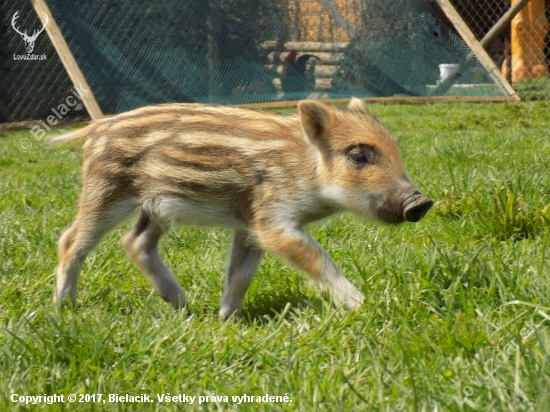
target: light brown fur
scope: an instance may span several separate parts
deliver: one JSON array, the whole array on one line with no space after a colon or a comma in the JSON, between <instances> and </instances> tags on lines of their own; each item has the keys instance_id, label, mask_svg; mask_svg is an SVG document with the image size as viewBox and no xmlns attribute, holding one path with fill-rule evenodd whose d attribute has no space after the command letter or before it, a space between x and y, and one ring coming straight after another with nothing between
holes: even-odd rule
<instances>
[{"instance_id":1,"label":"light brown fur","mask_svg":"<svg viewBox=\"0 0 550 412\"><path fill-rule=\"evenodd\" d=\"M374 220L390 223L419 220L431 205L431 201L422 196L407 177L396 141L391 134L368 114L359 100L353 98L347 110L338 110L313 101L302 101L298 107L298 115L282 115L261 111L193 104L169 104L142 108L94 123L84 129L50 140L54 143L85 138L83 171L84 181L78 216L59 241L55 300L76 299L78 276L86 255L106 233L137 209L141 210L136 226L123 238L124 249L165 300L178 309L186 305L185 293L158 254L157 243L164 232L177 222L233 227L235 232L227 275L227 289L222 299L220 315L225 318L241 312L244 295L251 282L264 250L276 253L306 272L321 284L329 284L337 300L352 308L359 306L365 298L340 272L326 251L302 229L306 223L326 217L339 210L352 210Z\"/></svg>"}]
</instances>

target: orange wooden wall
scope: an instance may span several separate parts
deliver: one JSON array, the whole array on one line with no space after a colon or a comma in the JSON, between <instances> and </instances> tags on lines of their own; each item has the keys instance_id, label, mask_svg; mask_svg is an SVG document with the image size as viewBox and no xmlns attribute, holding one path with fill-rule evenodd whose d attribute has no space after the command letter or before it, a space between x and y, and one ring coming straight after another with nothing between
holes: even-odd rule
<instances>
[{"instance_id":1,"label":"orange wooden wall","mask_svg":"<svg viewBox=\"0 0 550 412\"><path fill-rule=\"evenodd\" d=\"M527 79L537 79L548 76L548 66L545 59L544 50L544 45L549 26L545 13L545 0L531 0L514 19L512 22L512 81L516 82ZM517 0L512 0L513 5Z\"/></svg>"}]
</instances>

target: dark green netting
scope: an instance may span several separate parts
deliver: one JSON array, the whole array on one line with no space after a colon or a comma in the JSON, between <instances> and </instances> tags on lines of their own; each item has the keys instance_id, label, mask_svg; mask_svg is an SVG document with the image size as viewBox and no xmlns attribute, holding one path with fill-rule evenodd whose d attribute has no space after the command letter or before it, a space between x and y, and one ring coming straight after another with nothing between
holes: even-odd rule
<instances>
[{"instance_id":1,"label":"dark green netting","mask_svg":"<svg viewBox=\"0 0 550 412\"><path fill-rule=\"evenodd\" d=\"M42 119L51 114L51 108L56 107L70 92L71 82L65 70L45 32L41 33L36 40L32 54L39 56L46 55L46 60L32 61L15 59L22 55L26 55L25 44L20 35L16 33L11 24L14 14L19 11L18 27L30 34L42 26L30 2L18 0L0 1L0 122L34 119ZM77 114L79 110L73 110L72 115Z\"/></svg>"},{"instance_id":2,"label":"dark green netting","mask_svg":"<svg viewBox=\"0 0 550 412\"><path fill-rule=\"evenodd\" d=\"M306 39L296 27L300 22L291 14L292 5L309 3L284 0L173 0L141 2L116 0L45 0L104 113L118 113L149 104L168 102L199 102L225 104L257 103L314 98L330 98L390 96L437 96L437 85L440 80L440 64L463 64L471 51L446 21L435 2L426 0L332 0L336 10L349 2L356 11L351 39L331 20L329 31L317 26L318 38L309 33ZM41 25L29 1L16 0L0 4L0 51L2 58L0 70L0 115L3 120L43 117L67 95L71 85L45 33L38 37L34 53L47 55L46 61L16 61L11 55L25 53L24 42L11 26L12 15L19 10L19 24L30 32ZM504 95L476 58L470 60L459 81L447 91L447 95L494 96ZM316 44L323 44L319 51L312 50Z\"/></svg>"}]
</instances>

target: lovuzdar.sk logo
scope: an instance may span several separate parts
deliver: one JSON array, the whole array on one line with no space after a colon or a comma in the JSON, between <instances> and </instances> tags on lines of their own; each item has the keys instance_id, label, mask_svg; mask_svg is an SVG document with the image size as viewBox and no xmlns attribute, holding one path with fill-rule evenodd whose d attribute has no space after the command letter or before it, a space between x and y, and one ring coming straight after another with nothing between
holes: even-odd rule
<instances>
[{"instance_id":1,"label":"lovuzdar.sk logo","mask_svg":"<svg viewBox=\"0 0 550 412\"><path fill-rule=\"evenodd\" d=\"M26 29L23 33L16 25L16 21L19 16L19 11L16 11L12 18L12 21L11 21L13 29L20 35L24 42L27 54L19 55L14 54L14 60L46 60L47 58L45 54L40 55L32 54L35 46L35 43L39 35L43 32L46 27L48 23L48 16L44 14L45 20L42 29L38 30L34 30L32 35L28 35Z\"/></svg>"}]
</instances>

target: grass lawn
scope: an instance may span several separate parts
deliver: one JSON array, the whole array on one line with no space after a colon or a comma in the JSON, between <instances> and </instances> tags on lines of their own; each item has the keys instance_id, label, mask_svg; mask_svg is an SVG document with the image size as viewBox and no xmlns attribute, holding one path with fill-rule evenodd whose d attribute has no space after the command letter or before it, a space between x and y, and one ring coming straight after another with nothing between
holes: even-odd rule
<instances>
[{"instance_id":1,"label":"grass lawn","mask_svg":"<svg viewBox=\"0 0 550 412\"><path fill-rule=\"evenodd\" d=\"M394 227L379 227L347 214L310 226L310 233L327 249L343 272L367 297L359 311L347 312L332 305L329 297L308 284L306 276L273 255L267 255L245 300L244 317L240 322L220 322L217 316L230 233L223 229L181 227L165 237L160 250L187 293L192 316L174 312L151 288L123 252L119 242L130 223L111 233L89 257L81 273L77 308L60 310L52 305L57 240L74 218L81 184L79 142L47 151L25 130L0 133L0 411L70 410L327 411L547 411L550 400L550 104L542 102L514 104L371 105L370 110L398 137L410 175L424 193L437 202L422 222ZM64 394L65 403L27 405L11 401L19 396ZM153 402L144 405L109 402L108 394L149 395ZM27 153L18 149L18 142L28 137L34 145ZM186 403L168 402L166 396L185 395L197 398L179 398ZM262 398L265 394L283 397L281 403ZM76 405L67 403L67 395L77 394Z\"/></svg>"}]
</instances>

